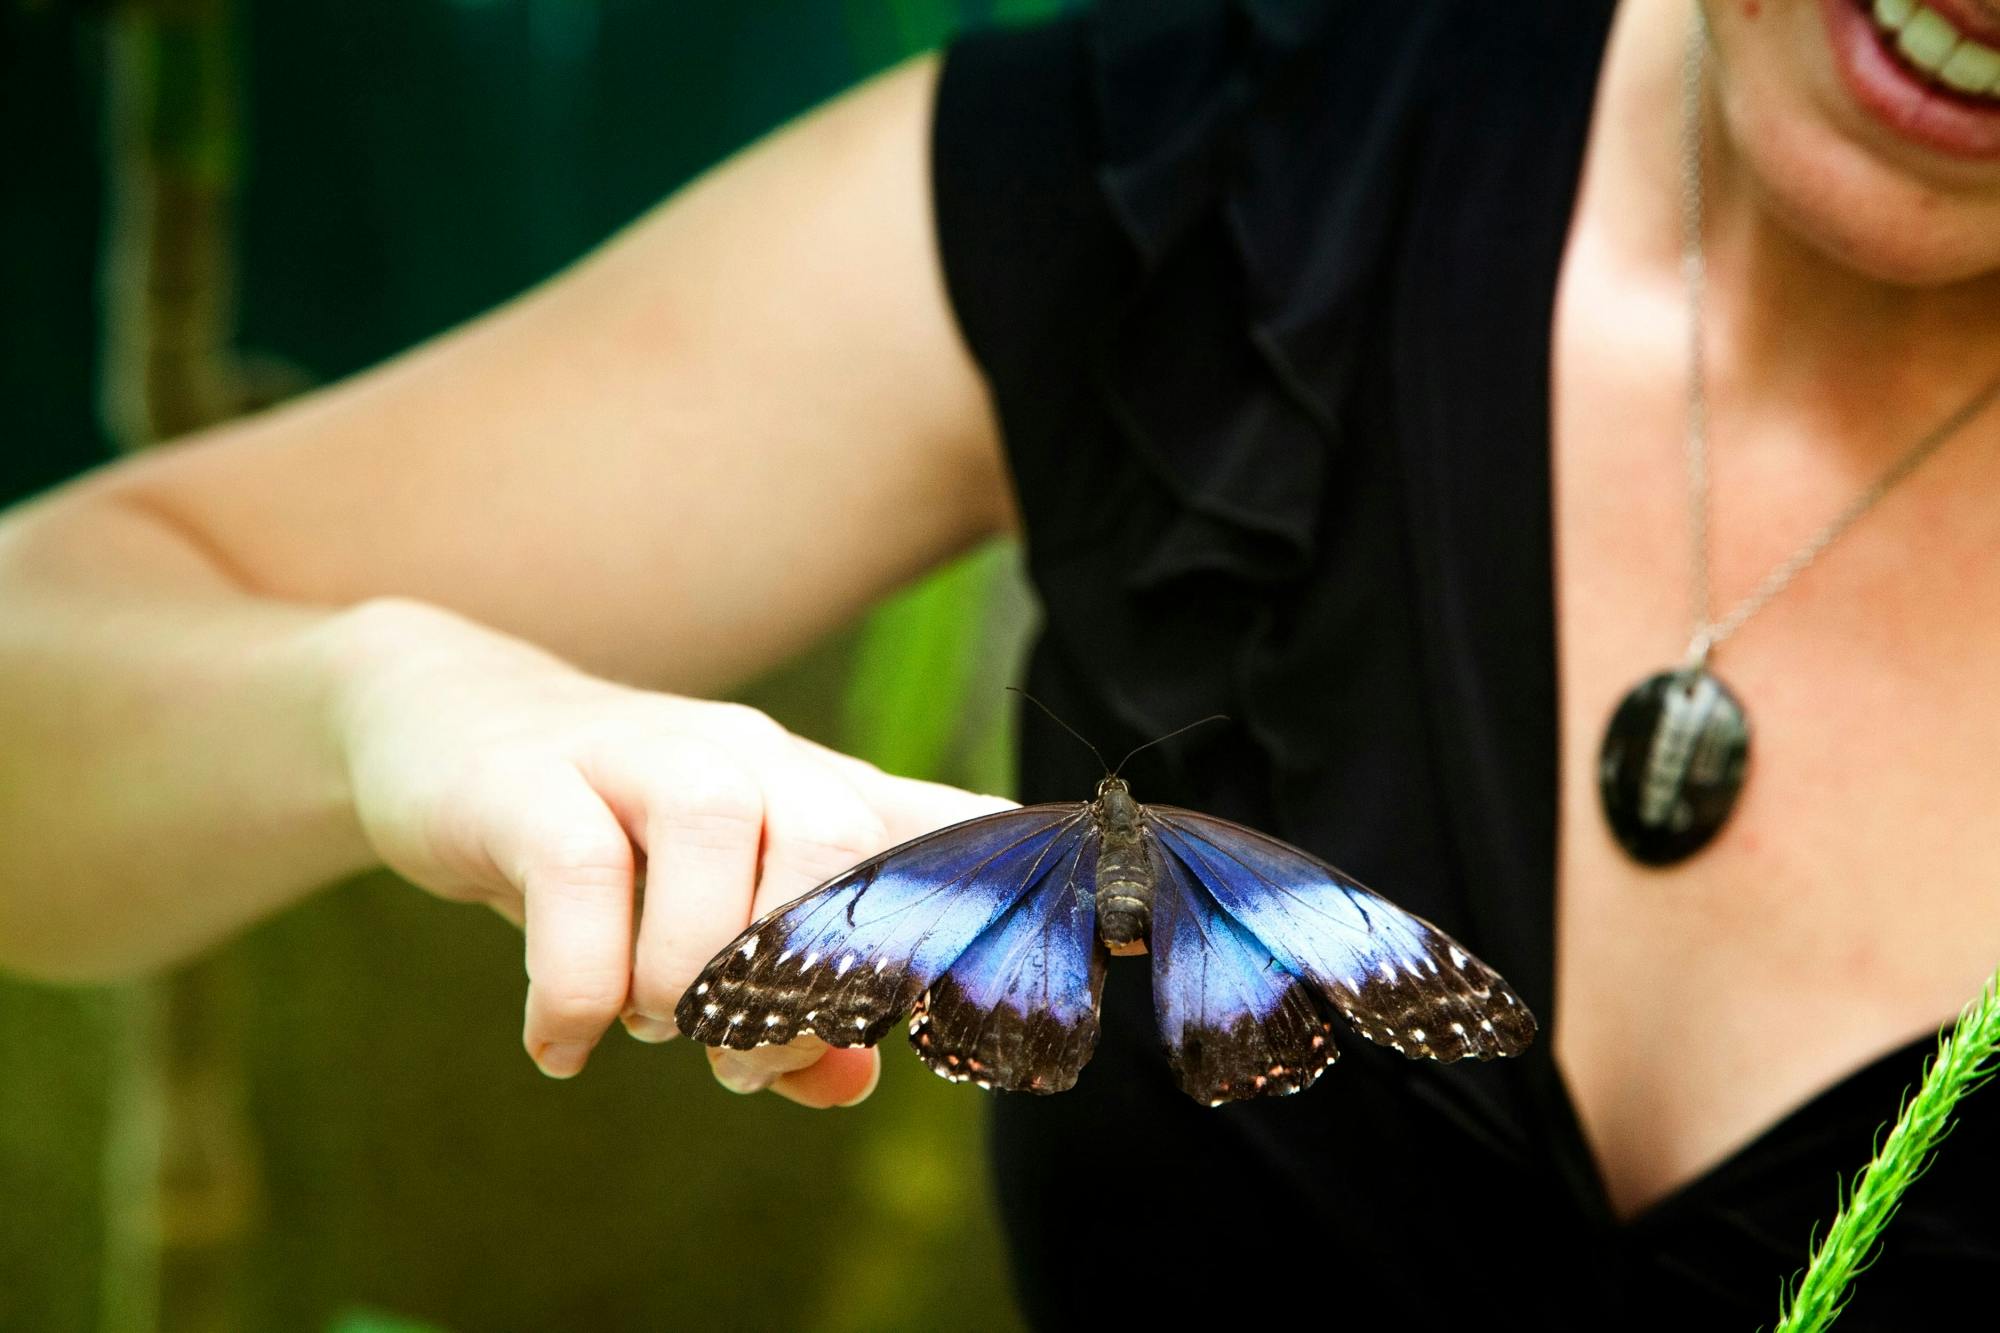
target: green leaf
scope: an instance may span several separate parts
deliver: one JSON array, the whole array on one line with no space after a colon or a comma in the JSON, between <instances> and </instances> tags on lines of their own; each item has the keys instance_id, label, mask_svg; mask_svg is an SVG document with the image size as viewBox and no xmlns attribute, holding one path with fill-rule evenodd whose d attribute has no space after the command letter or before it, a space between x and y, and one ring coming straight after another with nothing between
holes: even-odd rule
<instances>
[{"instance_id":1,"label":"green leaf","mask_svg":"<svg viewBox=\"0 0 2000 1333\"><path fill-rule=\"evenodd\" d=\"M1853 1282L1872 1261L1883 1230L1892 1219L1905 1191L1930 1167L1935 1150L1952 1126L1952 1112L1960 1100L1990 1079L2000 1058L2000 974L1996 974L1979 998L1962 1012L1954 1029L1943 1037L1917 1094L1909 1098L1872 1159L1854 1181L1828 1233L1790 1293L1775 1333L1819 1333L1832 1325L1850 1297Z\"/></svg>"},{"instance_id":2,"label":"green leaf","mask_svg":"<svg viewBox=\"0 0 2000 1333\"><path fill-rule=\"evenodd\" d=\"M864 629L849 680L845 711L847 749L890 772L913 777L969 779L953 758L990 750L990 736L967 736L968 717L984 713L996 727L999 710L967 709L974 683L989 676L989 608L1006 566L1008 547L995 543L920 581L875 610Z\"/></svg>"}]
</instances>

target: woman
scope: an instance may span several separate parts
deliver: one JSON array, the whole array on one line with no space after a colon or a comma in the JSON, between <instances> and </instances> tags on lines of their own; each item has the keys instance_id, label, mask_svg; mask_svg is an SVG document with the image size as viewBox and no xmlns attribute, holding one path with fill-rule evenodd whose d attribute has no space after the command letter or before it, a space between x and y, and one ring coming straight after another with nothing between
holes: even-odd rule
<instances>
[{"instance_id":1,"label":"woman","mask_svg":"<svg viewBox=\"0 0 2000 1333\"><path fill-rule=\"evenodd\" d=\"M718 169L564 277L428 347L288 408L90 478L6 518L0 541L0 964L49 978L113 978L180 958L346 873L383 862L435 894L493 905L527 930L527 1051L553 1077L576 1075L613 1021L656 1041L698 966L749 919L880 846L997 803L884 775L708 697L788 653L914 573L1018 523L1048 616L1030 684L1108 750L1218 710L1239 724L1191 734L1134 765L1135 794L1244 818L1331 858L1468 942L1542 1014L1544 1038L1521 1062L1433 1071L1360 1046L1306 1097L1210 1112L1179 1096L1151 1043L1142 968L1113 969L1100 1054L1074 1093L997 1104L995 1146L1027 1307L1046 1324L1137 1305L1386 1316L1425 1325L1713 1327L1759 1320L1943 1022L2000 956L1993 673L2000 657L2000 548L1991 539L2000 410L1976 412L1815 556L1812 539L2000 370L2000 100L1972 88L2000 32L1992 0L1710 2L1694 124L1706 126L1698 193L1683 189L1686 0L1410 7L1243 4L1120 6L908 63ZM1604 721L1635 682L1681 656L1691 598L1723 623L1709 658L1754 719L1755 767L1714 840L1662 868L1628 855L1597 807ZM1984 1191L2000 1138L1977 1101L1849 1311L1853 1325L1926 1326L2000 1250ZM723 1081L825 1107L865 1097L878 1057L811 1046L719 1057ZM1069 741L1027 733L1024 795L1076 800L1098 775ZM1683 217L1698 216L1706 302L1686 301ZM1732 627L1725 613L1804 548L1806 565ZM1690 418L1704 404L1717 448L1690 476ZM1690 573L1690 503L1711 533Z\"/></svg>"}]
</instances>

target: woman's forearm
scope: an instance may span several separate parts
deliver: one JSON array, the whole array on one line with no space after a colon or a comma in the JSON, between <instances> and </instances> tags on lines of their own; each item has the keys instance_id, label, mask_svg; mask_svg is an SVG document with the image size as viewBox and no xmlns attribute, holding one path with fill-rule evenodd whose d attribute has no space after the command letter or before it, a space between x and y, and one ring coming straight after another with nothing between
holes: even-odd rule
<instances>
[{"instance_id":1,"label":"woman's forearm","mask_svg":"<svg viewBox=\"0 0 2000 1333\"><path fill-rule=\"evenodd\" d=\"M347 613L251 597L171 523L114 498L68 494L0 518L0 968L62 981L113 979L176 961L374 860L355 819L332 717Z\"/></svg>"}]
</instances>

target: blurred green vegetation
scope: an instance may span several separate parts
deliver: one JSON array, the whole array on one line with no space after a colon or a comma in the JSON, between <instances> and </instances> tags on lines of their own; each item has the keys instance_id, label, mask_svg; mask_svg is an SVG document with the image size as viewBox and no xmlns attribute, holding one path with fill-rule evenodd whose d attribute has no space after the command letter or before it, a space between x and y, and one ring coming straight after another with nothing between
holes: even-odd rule
<instances>
[{"instance_id":1,"label":"blurred green vegetation","mask_svg":"<svg viewBox=\"0 0 2000 1333\"><path fill-rule=\"evenodd\" d=\"M987 1207L977 1096L934 1079L891 1048L880 1092L862 1112L829 1115L718 1090L695 1049L644 1047L613 1034L585 1077L562 1085L537 1076L519 1049L520 939L496 917L446 906L380 875L327 893L229 948L218 1031L182 1034L156 987L73 992L0 981L0 1328L61 1331L152 1326L280 1329L736 1327L843 1330L930 1326L948 1308L955 1327L1013 1327L1006 1275ZM729 150L868 73L969 23L1032 17L1062 0L789 0L730 6L633 0L306 0L228 5L162 1L154 10L219 14L221 27L176 53L174 32L120 55L114 25L148 6L0 5L0 131L9 163L0 197L0 502L31 494L110 455L105 256L116 254L129 166L110 149L135 68L159 78L159 135L206 144L186 170L233 192L225 331L249 364L283 363L287 378L333 379L363 367L540 280ZM1010 751L1000 686L1014 675L1028 611L1010 549L982 550L892 601L747 695L797 729L905 772L1004 791ZM107 1236L107 1219L146 1218L145 1144L183 1096L239 1102L248 1112L241 1182L249 1231L231 1244L222 1287L158 1304L162 1275ZM202 1040L229 1055L218 1088L168 1088L162 1101L123 1102L149 1047Z\"/></svg>"}]
</instances>

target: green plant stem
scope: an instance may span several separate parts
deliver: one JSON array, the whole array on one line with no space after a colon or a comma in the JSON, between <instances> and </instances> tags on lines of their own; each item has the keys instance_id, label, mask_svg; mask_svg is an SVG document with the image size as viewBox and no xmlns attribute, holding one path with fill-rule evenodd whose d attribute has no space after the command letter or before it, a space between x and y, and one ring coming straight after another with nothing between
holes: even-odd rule
<instances>
[{"instance_id":1,"label":"green plant stem","mask_svg":"<svg viewBox=\"0 0 2000 1333\"><path fill-rule=\"evenodd\" d=\"M1908 1100L1872 1159L1856 1179L1823 1242L1817 1248L1804 1275L1791 1292L1789 1308L1783 1313L1774 1333L1818 1333L1832 1325L1849 1298L1852 1282L1873 1260L1881 1233L1893 1216L1906 1190L1929 1168L1935 1149L1952 1128L1952 1113L1960 1099L1991 1078L2000 1049L2000 974L1996 974L1981 995L1962 1012L1953 1030L1941 1037L1939 1048L1916 1095Z\"/></svg>"}]
</instances>

